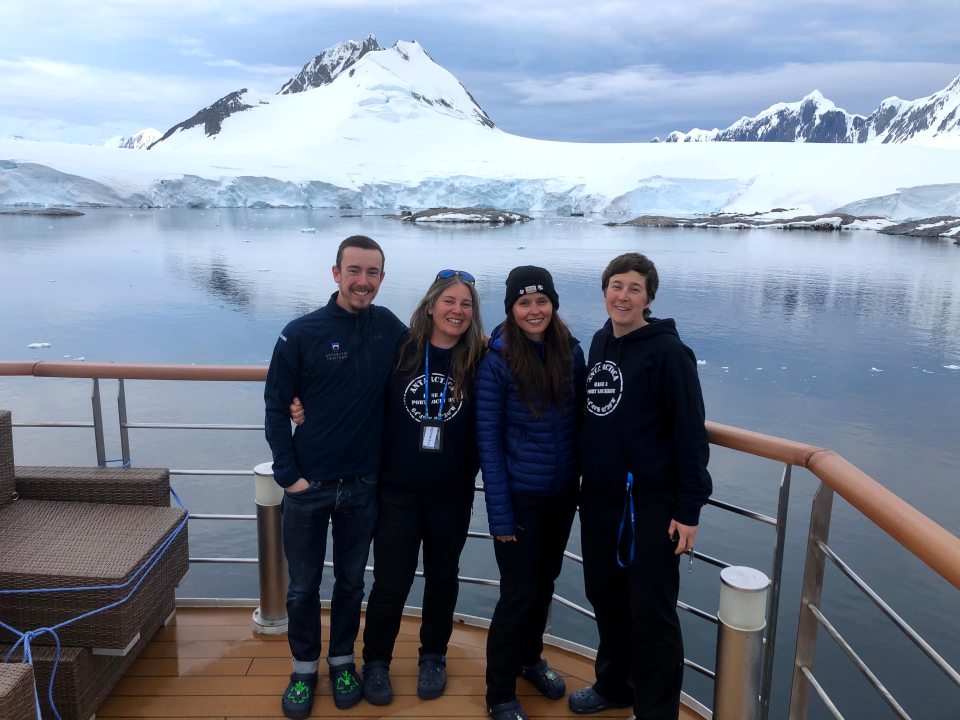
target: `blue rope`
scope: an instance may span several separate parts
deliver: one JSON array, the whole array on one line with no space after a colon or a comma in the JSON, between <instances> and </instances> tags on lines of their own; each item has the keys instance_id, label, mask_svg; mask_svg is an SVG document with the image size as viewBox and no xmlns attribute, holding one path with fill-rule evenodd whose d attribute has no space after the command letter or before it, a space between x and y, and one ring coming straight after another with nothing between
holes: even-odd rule
<instances>
[{"instance_id":1,"label":"blue rope","mask_svg":"<svg viewBox=\"0 0 960 720\"><path fill-rule=\"evenodd\" d=\"M8 662L16 650L22 646L22 662L33 665L33 657L31 640L47 633L53 637L55 645L54 660L48 688L48 700L56 720L62 720L53 700L53 688L60 657L61 645L56 631L77 622L114 608L128 601L139 588L166 551L179 535L189 520L189 509L182 520L141 566L131 576L125 583L110 585L61 588L0 590L0 595L93 591L122 589L134 583L130 590L123 598L52 626L21 632L0 620L0 626L19 638L3 658L3 662ZM34 691L35 707L38 720L42 720L41 710L35 675L34 678ZM171 487L170 492L180 507L187 510L175 490Z\"/></svg>"}]
</instances>

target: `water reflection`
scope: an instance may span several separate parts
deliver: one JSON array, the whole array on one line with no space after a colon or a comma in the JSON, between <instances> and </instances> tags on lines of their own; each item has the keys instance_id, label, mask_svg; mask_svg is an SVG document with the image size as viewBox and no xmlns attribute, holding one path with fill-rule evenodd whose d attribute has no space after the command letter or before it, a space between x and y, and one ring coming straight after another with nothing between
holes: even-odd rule
<instances>
[{"instance_id":1,"label":"water reflection","mask_svg":"<svg viewBox=\"0 0 960 720\"><path fill-rule=\"evenodd\" d=\"M286 210L121 211L107 210L53 225L38 218L0 218L0 358L11 359L57 358L80 347L88 357L119 361L265 363L284 323L325 303L334 287L330 271L338 241L351 234L370 234L385 247L387 276L377 300L406 320L439 268L465 268L476 276L488 332L503 316L504 277L517 264L538 264L554 273L563 315L586 348L604 318L599 274L613 256L626 251L644 251L656 261L662 277L654 314L676 318L681 335L705 364L699 367L709 418L834 448L952 531L960 533L960 495L954 490L960 455L955 429L960 397L960 367L960 249L947 242L914 241L867 233L828 234L607 228L593 218L542 217L526 225L492 229L413 226L373 216L354 217ZM128 389L134 420L212 421L211 415L257 423L263 412L259 388L207 389L131 383ZM193 467L246 468L264 460L268 451L260 435L189 442L181 435L133 433L135 461ZM924 571L911 569L910 582L888 587L892 604L909 614L948 657L960 657L951 608L956 599ZM715 449L711 466L720 498L770 513L780 470L766 461L744 461ZM18 380L0 383L3 397L23 419L82 419L89 406L89 387ZM702 543L706 552L765 567L771 538L765 529L748 528L707 510ZM841 504L831 535L868 579L888 577L890 553L870 526ZM52 445L36 432L16 435L25 462L90 463L88 435L70 432ZM228 480L206 484L182 482L190 502L217 512L248 512L252 491ZM220 525L196 532L197 556L250 544L250 527L233 530ZM857 641L871 647L873 627L859 618L863 608L834 583L828 593ZM682 599L713 611L716 605L716 576L703 567L683 581ZM799 577L787 578L781 642L789 650ZM216 577L223 594L251 595L252 576L228 573ZM576 641L593 643L590 627L558 612L554 624ZM489 546L480 543L467 550L479 576L496 574ZM789 527L792 568L800 568L805 528L802 516ZM574 567L561 576L561 591L583 604L581 577ZM711 664L702 629L690 630L694 660ZM462 611L487 612L491 598L480 593L464 596ZM796 508L809 501L814 485L807 476L794 481ZM902 673L921 695L938 696L919 671ZM45 355L25 347L33 341L56 343ZM916 716L936 717L930 704ZM484 529L479 506L473 529ZM189 586L210 568L189 575Z\"/></svg>"}]
</instances>

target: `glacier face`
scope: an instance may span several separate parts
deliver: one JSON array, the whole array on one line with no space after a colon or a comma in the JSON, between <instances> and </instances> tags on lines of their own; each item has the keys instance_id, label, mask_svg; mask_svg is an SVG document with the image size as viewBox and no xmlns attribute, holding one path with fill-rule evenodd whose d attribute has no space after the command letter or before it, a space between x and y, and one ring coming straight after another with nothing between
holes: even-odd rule
<instances>
[{"instance_id":1,"label":"glacier face","mask_svg":"<svg viewBox=\"0 0 960 720\"><path fill-rule=\"evenodd\" d=\"M418 183L367 182L353 189L321 181L291 181L262 176L241 176L215 179L191 175L157 179L139 191L128 193L90 179L33 163L0 161L0 206L139 207L169 207L316 208L390 212L401 208L476 207L563 214L594 213L625 217L647 214L691 217L727 211L740 205L754 183L753 179L707 179L652 176L639 180L633 188L614 197L590 191L586 184L558 185L555 180L537 179L494 180L466 175L430 178ZM859 200L835 209L852 215L880 215L899 221L915 218L948 215L960 216L960 182L902 188L895 193Z\"/></svg>"}]
</instances>

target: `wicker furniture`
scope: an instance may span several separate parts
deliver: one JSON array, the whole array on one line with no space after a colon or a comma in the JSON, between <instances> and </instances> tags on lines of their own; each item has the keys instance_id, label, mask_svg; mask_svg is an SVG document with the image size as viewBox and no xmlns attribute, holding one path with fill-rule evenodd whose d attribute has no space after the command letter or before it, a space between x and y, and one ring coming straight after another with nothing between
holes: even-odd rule
<instances>
[{"instance_id":1,"label":"wicker furniture","mask_svg":"<svg viewBox=\"0 0 960 720\"><path fill-rule=\"evenodd\" d=\"M169 507L169 472L162 469L19 467L14 464L10 412L0 410L0 548L0 589L81 588L85 590L52 593L0 595L0 620L22 632L52 626L130 596L125 602L57 630L63 649L54 687L55 702L63 719L87 720L154 634L174 611L174 590L188 568L186 526L169 545L161 557L156 554L186 517L183 509ZM45 634L33 639L34 671L42 689L48 683L53 654L53 638ZM0 655L16 640L16 636L0 627ZM145 562L158 557L150 572L141 572Z\"/></svg>"},{"instance_id":2,"label":"wicker furniture","mask_svg":"<svg viewBox=\"0 0 960 720\"><path fill-rule=\"evenodd\" d=\"M35 714L33 690L33 670L31 665L19 663L0 664L0 720L31 720Z\"/></svg>"}]
</instances>

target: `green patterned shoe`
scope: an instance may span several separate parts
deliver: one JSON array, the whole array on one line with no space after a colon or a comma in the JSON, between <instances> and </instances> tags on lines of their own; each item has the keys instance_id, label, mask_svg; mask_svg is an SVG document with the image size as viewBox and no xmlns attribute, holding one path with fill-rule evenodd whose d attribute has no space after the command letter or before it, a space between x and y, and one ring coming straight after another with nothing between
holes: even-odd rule
<instances>
[{"instance_id":1,"label":"green patterned shoe","mask_svg":"<svg viewBox=\"0 0 960 720\"><path fill-rule=\"evenodd\" d=\"M363 696L363 684L354 664L354 662L330 668L330 674L334 703L338 709L348 709L356 705Z\"/></svg>"},{"instance_id":2,"label":"green patterned shoe","mask_svg":"<svg viewBox=\"0 0 960 720\"><path fill-rule=\"evenodd\" d=\"M282 696L282 710L285 716L297 720L302 720L311 714L317 681L317 674L307 674L291 673L290 681Z\"/></svg>"}]
</instances>

